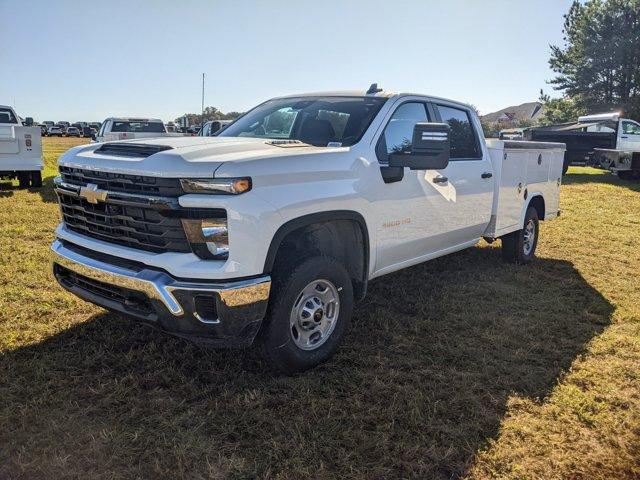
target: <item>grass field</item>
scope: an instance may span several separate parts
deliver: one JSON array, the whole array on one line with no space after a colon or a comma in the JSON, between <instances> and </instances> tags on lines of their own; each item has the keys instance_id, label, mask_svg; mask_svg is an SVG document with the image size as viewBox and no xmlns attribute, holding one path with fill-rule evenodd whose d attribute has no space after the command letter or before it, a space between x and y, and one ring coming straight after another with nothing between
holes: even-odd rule
<instances>
[{"instance_id":1,"label":"grass field","mask_svg":"<svg viewBox=\"0 0 640 480\"><path fill-rule=\"evenodd\" d=\"M520 268L502 263L498 247L485 245L372 281L367 299L356 310L346 341L333 361L301 376L291 378L269 375L254 352L206 350L162 334L78 300L56 286L49 271L49 247L59 215L48 177L42 191L20 191L7 182L0 189L0 478L95 478L284 479L317 478L380 479L390 478L621 479L640 479L640 185L621 181L606 172L583 168L571 168L563 186L560 219L543 225L537 262ZM56 157L79 140L45 138L47 177L54 175Z\"/></svg>"}]
</instances>

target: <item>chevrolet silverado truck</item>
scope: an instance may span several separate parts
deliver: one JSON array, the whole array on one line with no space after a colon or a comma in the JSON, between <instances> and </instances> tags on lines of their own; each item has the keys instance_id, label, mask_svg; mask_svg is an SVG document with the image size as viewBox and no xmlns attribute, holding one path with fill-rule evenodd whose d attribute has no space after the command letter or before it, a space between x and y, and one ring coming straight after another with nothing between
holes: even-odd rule
<instances>
[{"instance_id":1,"label":"chevrolet silverado truck","mask_svg":"<svg viewBox=\"0 0 640 480\"><path fill-rule=\"evenodd\" d=\"M94 139L98 142L147 138L152 138L172 136L182 136L182 133L171 132L167 131L165 125L161 119L145 118L123 118L109 117L103 121Z\"/></svg>"},{"instance_id":2,"label":"chevrolet silverado truck","mask_svg":"<svg viewBox=\"0 0 640 480\"><path fill-rule=\"evenodd\" d=\"M623 118L619 112L580 116L577 123L571 123L538 127L531 127L524 130L523 136L525 140L565 143L566 149L563 173L565 173L571 163L580 163L604 168L616 173L622 180L640 179L640 124L634 120Z\"/></svg>"},{"instance_id":3,"label":"chevrolet silverado truck","mask_svg":"<svg viewBox=\"0 0 640 480\"><path fill-rule=\"evenodd\" d=\"M62 216L52 248L54 274L61 286L84 299L184 338L216 346L248 346L256 342L274 369L289 373L305 370L331 358L343 338L356 300L364 298L369 280L475 245L480 239L501 239L505 259L524 264L534 258L540 223L558 217L564 144L493 140L485 142L479 120L473 108L458 102L429 96L384 92L373 86L367 91L297 95L272 99L252 109L215 136L162 138L83 145L71 149L59 159L60 176L54 181Z\"/></svg>"},{"instance_id":4,"label":"chevrolet silverado truck","mask_svg":"<svg viewBox=\"0 0 640 480\"><path fill-rule=\"evenodd\" d=\"M42 177L41 172L44 168L42 151L41 128L37 126L32 126L32 119L28 118L27 125L23 125L16 113L11 107L0 105L0 178L7 179L18 179L20 188L26 188L30 187L39 188L42 184Z\"/></svg>"}]
</instances>

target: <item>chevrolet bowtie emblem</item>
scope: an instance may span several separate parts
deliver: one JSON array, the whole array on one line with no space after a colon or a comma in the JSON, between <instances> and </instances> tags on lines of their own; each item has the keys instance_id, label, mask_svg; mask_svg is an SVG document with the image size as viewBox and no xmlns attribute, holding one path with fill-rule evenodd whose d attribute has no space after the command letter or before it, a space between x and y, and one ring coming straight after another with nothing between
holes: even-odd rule
<instances>
[{"instance_id":1,"label":"chevrolet bowtie emblem","mask_svg":"<svg viewBox=\"0 0 640 480\"><path fill-rule=\"evenodd\" d=\"M104 202L107 198L108 192L104 190L100 190L96 184L89 183L86 187L81 187L79 195L87 200L89 203L96 204L100 201Z\"/></svg>"}]
</instances>

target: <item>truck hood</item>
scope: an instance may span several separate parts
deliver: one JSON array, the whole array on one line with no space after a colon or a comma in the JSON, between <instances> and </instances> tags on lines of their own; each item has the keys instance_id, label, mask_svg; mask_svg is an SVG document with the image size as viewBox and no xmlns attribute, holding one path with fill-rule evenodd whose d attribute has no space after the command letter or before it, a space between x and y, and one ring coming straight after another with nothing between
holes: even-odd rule
<instances>
[{"instance_id":1,"label":"truck hood","mask_svg":"<svg viewBox=\"0 0 640 480\"><path fill-rule=\"evenodd\" d=\"M94 143L72 148L61 157L58 164L63 166L112 172L173 178L188 177L212 177L215 171L225 162L237 162L274 159L300 155L311 155L321 153L348 151L349 147L316 147L303 144L276 145L271 140L237 137L163 137L107 143L112 145L116 143L120 145L139 145L168 147L167 149L147 156L127 156L98 151L106 143Z\"/></svg>"}]
</instances>

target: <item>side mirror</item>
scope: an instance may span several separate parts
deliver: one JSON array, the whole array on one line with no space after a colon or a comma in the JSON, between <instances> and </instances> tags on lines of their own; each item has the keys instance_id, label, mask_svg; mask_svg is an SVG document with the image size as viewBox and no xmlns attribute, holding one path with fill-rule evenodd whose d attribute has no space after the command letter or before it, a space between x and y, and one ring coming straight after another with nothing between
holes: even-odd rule
<instances>
[{"instance_id":1,"label":"side mirror","mask_svg":"<svg viewBox=\"0 0 640 480\"><path fill-rule=\"evenodd\" d=\"M32 126L34 122L32 117L26 117L25 120L24 125L28 126Z\"/></svg>"},{"instance_id":2,"label":"side mirror","mask_svg":"<svg viewBox=\"0 0 640 480\"><path fill-rule=\"evenodd\" d=\"M414 126L411 153L394 153L389 156L389 167L408 167L412 170L438 170L446 168L449 162L450 152L450 128L448 124L442 123L418 123Z\"/></svg>"},{"instance_id":3,"label":"side mirror","mask_svg":"<svg viewBox=\"0 0 640 480\"><path fill-rule=\"evenodd\" d=\"M91 134L91 139L95 141L96 139L96 134L91 133L93 134Z\"/></svg>"}]
</instances>

